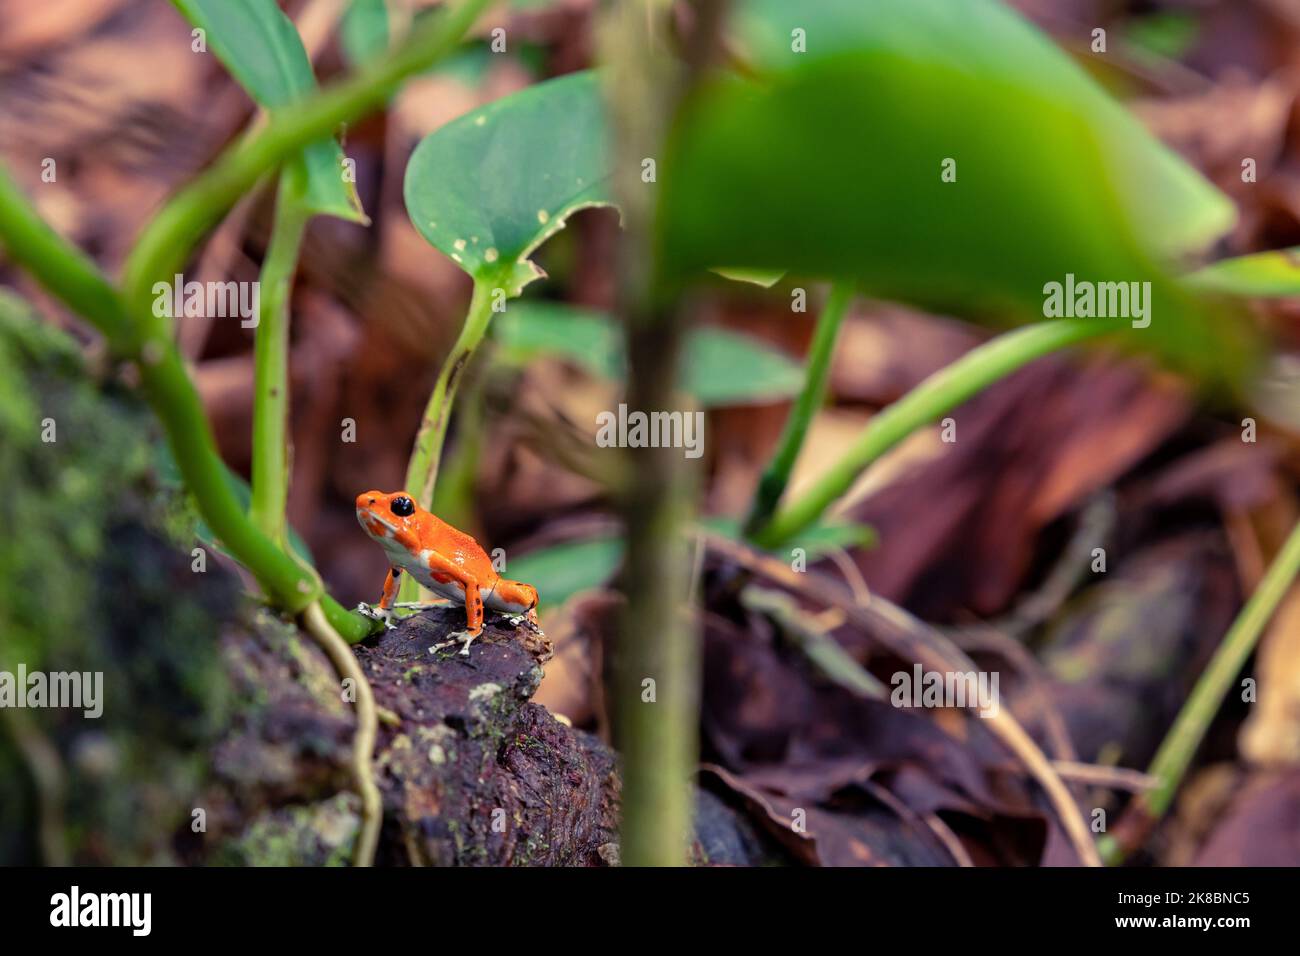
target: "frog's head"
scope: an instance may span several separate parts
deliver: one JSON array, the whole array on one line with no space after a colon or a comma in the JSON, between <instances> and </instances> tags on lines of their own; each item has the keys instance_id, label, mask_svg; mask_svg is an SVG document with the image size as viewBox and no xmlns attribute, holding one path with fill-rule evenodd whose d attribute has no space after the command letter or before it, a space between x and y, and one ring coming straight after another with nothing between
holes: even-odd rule
<instances>
[{"instance_id":1,"label":"frog's head","mask_svg":"<svg viewBox=\"0 0 1300 956\"><path fill-rule=\"evenodd\" d=\"M419 536L416 523L422 513L412 497L405 491L386 493L378 491L367 491L356 498L356 512L358 520L364 530L379 543L390 547L395 543L404 545L417 540Z\"/></svg>"}]
</instances>

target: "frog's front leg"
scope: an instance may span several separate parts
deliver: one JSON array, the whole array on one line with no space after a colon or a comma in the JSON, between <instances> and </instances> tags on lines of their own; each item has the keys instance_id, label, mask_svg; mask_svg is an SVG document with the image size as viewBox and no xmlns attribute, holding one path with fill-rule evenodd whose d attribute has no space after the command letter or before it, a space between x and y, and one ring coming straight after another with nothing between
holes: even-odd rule
<instances>
[{"instance_id":1,"label":"frog's front leg","mask_svg":"<svg viewBox=\"0 0 1300 956\"><path fill-rule=\"evenodd\" d=\"M382 621L387 629L395 629L392 619L395 615L393 608L399 589L401 571L397 568L390 567L386 577L381 598L377 606L372 607L363 602L358 605L356 609L361 614L374 620Z\"/></svg>"}]
</instances>

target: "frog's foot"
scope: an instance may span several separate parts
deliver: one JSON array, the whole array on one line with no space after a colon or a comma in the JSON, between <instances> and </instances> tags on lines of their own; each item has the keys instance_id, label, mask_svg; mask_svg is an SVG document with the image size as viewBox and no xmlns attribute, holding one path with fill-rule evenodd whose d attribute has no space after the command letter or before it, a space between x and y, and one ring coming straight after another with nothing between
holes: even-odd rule
<instances>
[{"instance_id":1,"label":"frog's foot","mask_svg":"<svg viewBox=\"0 0 1300 956\"><path fill-rule=\"evenodd\" d=\"M381 621L387 630L395 629L395 625L391 622L395 614L392 610L366 604L365 602L361 602L356 606L356 611L366 617L372 620Z\"/></svg>"},{"instance_id":2,"label":"frog's foot","mask_svg":"<svg viewBox=\"0 0 1300 956\"><path fill-rule=\"evenodd\" d=\"M449 634L450 640L434 645L430 648L430 652L434 653L444 648L460 643L463 643L459 655L468 656L470 646L480 634L472 634L467 631L460 631Z\"/></svg>"}]
</instances>

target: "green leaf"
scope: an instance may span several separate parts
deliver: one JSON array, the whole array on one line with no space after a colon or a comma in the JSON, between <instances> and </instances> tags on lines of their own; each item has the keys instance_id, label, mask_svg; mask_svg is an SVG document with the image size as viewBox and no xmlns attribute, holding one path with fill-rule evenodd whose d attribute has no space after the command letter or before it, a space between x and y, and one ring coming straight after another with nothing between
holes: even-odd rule
<instances>
[{"instance_id":1,"label":"green leaf","mask_svg":"<svg viewBox=\"0 0 1300 956\"><path fill-rule=\"evenodd\" d=\"M560 544L531 552L508 562L506 574L509 578L532 584L538 591L540 604L544 607L558 607L576 593L603 585L612 577L622 560L623 542L619 536L604 536Z\"/></svg>"},{"instance_id":2,"label":"green leaf","mask_svg":"<svg viewBox=\"0 0 1300 956\"><path fill-rule=\"evenodd\" d=\"M1171 255L1203 247L1230 229L1237 213L1229 199L1162 143L1039 30L998 0L871 0L822 0L808 4L792 4L785 0L739 0L735 28L762 68L774 72L803 68L814 62L851 53L894 65L898 73L883 77L878 93L938 111L914 117L934 146L948 145L939 155L960 159L972 125L1015 171L1030 174L1027 184L1049 178L1057 188L1092 189L1102 184L1097 175L1075 182L1070 175L1077 165L1067 145L1078 139L1097 160L1106 184L1117 189L1145 243L1158 254ZM1064 139L1056 137L1051 126L1023 141L999 136L999 120L1019 109L1031 120L1039 108L1060 114L1080 128ZM960 115L962 103L991 105L989 115ZM806 30L806 54L792 52L794 29ZM934 84L917 83L916 71L936 71ZM891 128L880 128L879 144L888 148ZM840 111L856 125L869 121L852 111ZM1037 170L1031 164L1040 157L1046 160Z\"/></svg>"},{"instance_id":3,"label":"green leaf","mask_svg":"<svg viewBox=\"0 0 1300 956\"><path fill-rule=\"evenodd\" d=\"M803 383L802 369L781 352L750 336L714 326L705 326L689 331L682 360L685 390L706 407L779 401L797 394Z\"/></svg>"},{"instance_id":4,"label":"green leaf","mask_svg":"<svg viewBox=\"0 0 1300 956\"><path fill-rule=\"evenodd\" d=\"M712 270L719 275L732 281L748 283L765 288L770 288L783 278L786 270L764 269L740 269L716 268Z\"/></svg>"},{"instance_id":5,"label":"green leaf","mask_svg":"<svg viewBox=\"0 0 1300 956\"><path fill-rule=\"evenodd\" d=\"M474 111L434 131L418 145L408 165L404 187L407 210L414 225L429 243L452 259L478 282L504 287L508 297L517 296L528 283L544 274L527 257L565 224L566 218L579 209L612 204L609 189L611 158L600 93L595 75L586 71L542 83Z\"/></svg>"},{"instance_id":6,"label":"green leaf","mask_svg":"<svg viewBox=\"0 0 1300 956\"><path fill-rule=\"evenodd\" d=\"M809 559L816 559L835 549L872 548L878 541L875 529L867 525L851 522L830 520L815 524L771 552L775 554L786 555L794 548L802 548ZM732 517L711 517L700 520L702 525L727 538L742 542L746 540L740 531L740 521Z\"/></svg>"},{"instance_id":7,"label":"green leaf","mask_svg":"<svg viewBox=\"0 0 1300 956\"><path fill-rule=\"evenodd\" d=\"M780 401L797 393L802 383L801 367L781 352L748 335L707 325L688 332L682 363L683 389L705 407ZM495 319L495 338L505 358L521 363L539 354L558 354L575 361L593 374L610 379L622 379L625 367L621 336L616 322L608 314L558 303L522 301L513 304Z\"/></svg>"},{"instance_id":8,"label":"green leaf","mask_svg":"<svg viewBox=\"0 0 1300 956\"><path fill-rule=\"evenodd\" d=\"M385 0L352 0L340 22L340 44L346 60L353 66L363 64L387 50L389 39L389 21Z\"/></svg>"},{"instance_id":9,"label":"green leaf","mask_svg":"<svg viewBox=\"0 0 1300 956\"><path fill-rule=\"evenodd\" d=\"M286 108L318 89L307 53L294 25L273 0L172 0L176 7L193 25L204 30L209 48L256 102L273 112ZM356 222L368 222L352 184L344 181L342 170L343 152L333 138L310 144L297 159L285 165L288 173L302 178L303 205L308 211Z\"/></svg>"},{"instance_id":10,"label":"green leaf","mask_svg":"<svg viewBox=\"0 0 1300 956\"><path fill-rule=\"evenodd\" d=\"M621 379L625 368L621 339L616 325L607 314L554 302L525 300L512 304L494 319L494 339L506 360L521 364L541 355L559 355L575 362L594 375L610 379Z\"/></svg>"},{"instance_id":11,"label":"green leaf","mask_svg":"<svg viewBox=\"0 0 1300 956\"><path fill-rule=\"evenodd\" d=\"M737 29L755 69L749 77L720 76L706 82L678 117L662 163L659 256L671 276L688 280L721 262L746 269L787 269L804 275L856 281L865 293L1000 322L1044 318L1047 286L1073 277L1084 282L1150 283L1150 327L1131 331L1121 317L1127 345L1160 353L1175 366L1211 381L1241 382L1250 352L1248 331L1189 299L1161 264L1164 257L1200 246L1221 233L1233 219L1232 203L1150 135L1045 38L999 3L928 0L832 0L796 5L770 0L742 2ZM798 29L806 31L807 53L792 52Z\"/></svg>"},{"instance_id":12,"label":"green leaf","mask_svg":"<svg viewBox=\"0 0 1300 956\"><path fill-rule=\"evenodd\" d=\"M1225 259L1207 266L1185 277L1187 284L1193 288L1204 291L1249 297L1289 297L1300 296L1300 247Z\"/></svg>"},{"instance_id":13,"label":"green leaf","mask_svg":"<svg viewBox=\"0 0 1300 956\"><path fill-rule=\"evenodd\" d=\"M617 571L623 556L624 543L621 537L610 535L562 543L535 551L510 560L505 573L507 577L536 586L542 607L558 607L575 594L607 584ZM828 522L813 526L775 552L785 556L793 548L804 548L810 560L815 560L834 548L863 548L873 546L876 539L874 530L868 526L844 522ZM713 517L701 520L701 525L732 540L741 540L737 518Z\"/></svg>"}]
</instances>

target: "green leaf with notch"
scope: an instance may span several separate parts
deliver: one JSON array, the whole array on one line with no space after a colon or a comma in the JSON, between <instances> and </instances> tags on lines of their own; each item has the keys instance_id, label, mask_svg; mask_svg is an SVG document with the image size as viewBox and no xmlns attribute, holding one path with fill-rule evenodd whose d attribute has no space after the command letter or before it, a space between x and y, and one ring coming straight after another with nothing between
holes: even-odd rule
<instances>
[{"instance_id":1,"label":"green leaf with notch","mask_svg":"<svg viewBox=\"0 0 1300 956\"><path fill-rule=\"evenodd\" d=\"M173 0L174 4L192 25L204 30L208 46L255 101L272 112L286 108L318 88L306 50L292 21L281 11L274 0ZM368 222L352 184L343 177L343 154L338 142L331 138L313 143L285 167L288 174L303 178L303 207L314 214L331 215L351 222Z\"/></svg>"},{"instance_id":2,"label":"green leaf with notch","mask_svg":"<svg viewBox=\"0 0 1300 956\"><path fill-rule=\"evenodd\" d=\"M512 298L543 273L528 256L562 227L569 216L583 207L613 205L609 187L612 161L598 81L592 72L582 72L542 83L469 113L434 131L420 143L408 164L404 192L409 217L422 236L480 283L502 288Z\"/></svg>"}]
</instances>

